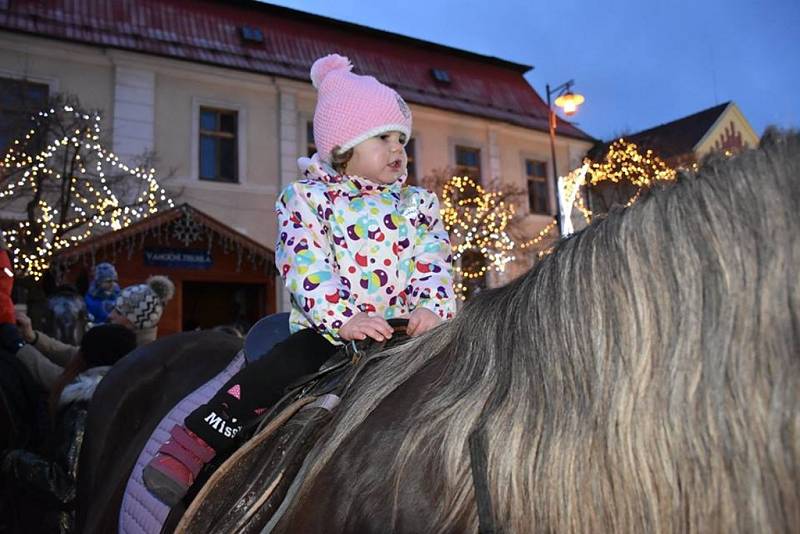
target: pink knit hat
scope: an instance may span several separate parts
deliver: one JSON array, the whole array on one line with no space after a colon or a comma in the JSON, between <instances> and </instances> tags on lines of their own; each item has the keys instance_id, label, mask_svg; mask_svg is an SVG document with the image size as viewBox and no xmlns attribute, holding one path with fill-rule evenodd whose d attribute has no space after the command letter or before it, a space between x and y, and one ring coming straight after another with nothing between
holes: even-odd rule
<instances>
[{"instance_id":1,"label":"pink knit hat","mask_svg":"<svg viewBox=\"0 0 800 534\"><path fill-rule=\"evenodd\" d=\"M351 72L352 66L348 58L333 53L316 60L311 68L310 75L313 85L318 89L318 99L314 116L314 139L320 159L330 163L332 148L339 146L338 153L342 153L371 137L392 131L398 131L405 134L406 142L410 138L412 122L411 111L399 94L373 77L357 75Z\"/></svg>"}]
</instances>

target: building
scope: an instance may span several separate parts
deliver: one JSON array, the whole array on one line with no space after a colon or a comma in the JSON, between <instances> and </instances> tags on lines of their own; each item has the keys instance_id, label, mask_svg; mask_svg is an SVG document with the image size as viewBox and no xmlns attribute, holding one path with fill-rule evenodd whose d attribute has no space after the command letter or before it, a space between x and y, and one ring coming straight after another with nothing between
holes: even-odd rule
<instances>
[{"instance_id":1,"label":"building","mask_svg":"<svg viewBox=\"0 0 800 534\"><path fill-rule=\"evenodd\" d=\"M336 51L350 57L360 73L371 74L393 87L407 100L414 113L414 135L409 145L410 173L416 180L436 169L451 168L479 177L486 184L492 179L529 192L519 211L531 237L552 220L556 196L549 175L548 108L523 77L532 67L251 0L0 0L0 94L16 89L23 82L32 99L59 92L77 95L85 107L105 110L104 125L115 153L128 158L154 149L162 168L175 171L165 187L180 194L176 201L188 203L266 247L272 247L277 229L273 206L280 189L297 177L296 158L314 150L311 126L316 95L307 75L314 58ZM595 140L568 122L559 122L556 143L557 169L575 168ZM0 114L9 118L15 110L0 106Z\"/></svg>"},{"instance_id":2,"label":"building","mask_svg":"<svg viewBox=\"0 0 800 534\"><path fill-rule=\"evenodd\" d=\"M671 169L691 168L711 153L732 154L749 147L758 146L759 138L734 102L727 102L658 126L621 137L625 142L635 144L640 154L650 150ZM638 186L625 181L616 182L604 181L591 187L590 204L592 212L597 214L606 212L615 205L625 205L638 196ZM591 159L597 162L602 161L608 154L613 141L596 145L590 152Z\"/></svg>"},{"instance_id":3,"label":"building","mask_svg":"<svg viewBox=\"0 0 800 534\"><path fill-rule=\"evenodd\" d=\"M730 101L649 129L625 136L625 140L632 142L645 149L650 149L673 168L688 167L697 162L712 152L736 152L749 147L757 147L759 138L736 104Z\"/></svg>"}]
</instances>

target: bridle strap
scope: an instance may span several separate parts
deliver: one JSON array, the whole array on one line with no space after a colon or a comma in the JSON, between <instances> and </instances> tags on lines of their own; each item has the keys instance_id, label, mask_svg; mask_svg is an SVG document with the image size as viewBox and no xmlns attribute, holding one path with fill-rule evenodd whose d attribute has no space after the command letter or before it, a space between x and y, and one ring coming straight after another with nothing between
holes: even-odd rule
<instances>
[{"instance_id":1,"label":"bridle strap","mask_svg":"<svg viewBox=\"0 0 800 534\"><path fill-rule=\"evenodd\" d=\"M492 510L491 495L489 491L487 471L488 465L485 434L481 424L470 433L468 440L470 457L470 464L479 522L479 534L502 534L496 527Z\"/></svg>"}]
</instances>

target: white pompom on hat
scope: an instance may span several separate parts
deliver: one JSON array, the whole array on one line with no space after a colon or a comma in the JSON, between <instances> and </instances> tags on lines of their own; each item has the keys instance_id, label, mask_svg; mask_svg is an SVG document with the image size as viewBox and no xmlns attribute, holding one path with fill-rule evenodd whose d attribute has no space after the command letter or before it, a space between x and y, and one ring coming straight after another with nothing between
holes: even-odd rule
<instances>
[{"instance_id":1,"label":"white pompom on hat","mask_svg":"<svg viewBox=\"0 0 800 534\"><path fill-rule=\"evenodd\" d=\"M397 92L370 76L361 76L351 72L353 67L349 59L337 54L331 54L316 60L311 68L310 75L313 85L318 91L318 98L314 116L314 138L318 153L322 161L330 163L333 149L338 146L338 153L343 153L369 138L388 132L397 131L404 134L407 142L411 135L412 118L410 109Z\"/></svg>"}]
</instances>

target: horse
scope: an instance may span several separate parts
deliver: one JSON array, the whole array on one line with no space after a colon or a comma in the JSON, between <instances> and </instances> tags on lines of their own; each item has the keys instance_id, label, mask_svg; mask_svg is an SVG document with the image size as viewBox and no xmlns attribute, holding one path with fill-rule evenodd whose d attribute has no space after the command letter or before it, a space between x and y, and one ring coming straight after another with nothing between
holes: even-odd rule
<instances>
[{"instance_id":1,"label":"horse","mask_svg":"<svg viewBox=\"0 0 800 534\"><path fill-rule=\"evenodd\" d=\"M659 186L628 208L615 210L558 244L531 271L503 287L482 291L452 320L400 346L387 349L361 373L301 467L278 510L266 524L249 525L248 531L284 532L716 532L791 531L800 526L800 288L800 241L800 137L769 133L758 148L733 157L709 160L698 173L682 173L674 186ZM130 470L129 459L115 465L113 470L79 468L79 473L103 487L77 507L113 514L114 500L101 500ZM140 348L141 355L160 356L182 349L208 355L206 332ZM92 439L110 445L119 431L140 449L147 429L129 430L132 413L116 414L126 424ZM133 392L152 399L142 410L157 412L175 399L162 399L151 386Z\"/></svg>"},{"instance_id":2,"label":"horse","mask_svg":"<svg viewBox=\"0 0 800 534\"><path fill-rule=\"evenodd\" d=\"M675 186L660 188L625 210L617 210L559 244L527 274L501 288L483 291L453 320L406 345L389 351L338 409L330 428L264 532L787 532L800 526L800 295L800 136L766 134L761 148L727 159L710 159L697 175L683 173Z\"/></svg>"},{"instance_id":3,"label":"horse","mask_svg":"<svg viewBox=\"0 0 800 534\"><path fill-rule=\"evenodd\" d=\"M45 319L45 329L46 333L65 343L72 345L78 345L88 325L88 314L84 298L72 288L63 287L47 298L47 311Z\"/></svg>"}]
</instances>

